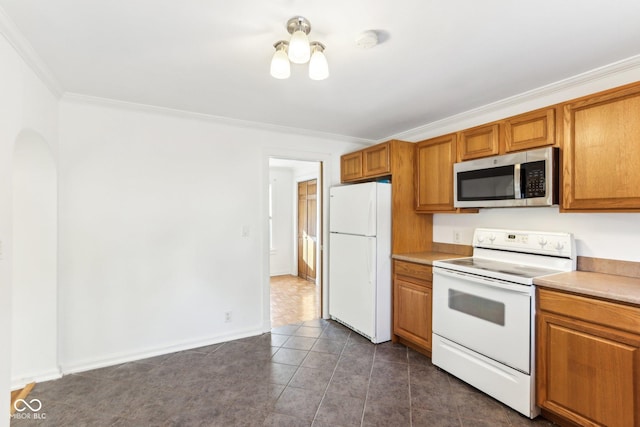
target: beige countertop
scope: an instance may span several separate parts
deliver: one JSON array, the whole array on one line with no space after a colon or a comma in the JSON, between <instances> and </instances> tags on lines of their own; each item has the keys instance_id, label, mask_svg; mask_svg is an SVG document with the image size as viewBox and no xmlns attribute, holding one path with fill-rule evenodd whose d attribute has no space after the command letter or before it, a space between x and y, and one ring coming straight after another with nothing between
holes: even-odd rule
<instances>
[{"instance_id":1,"label":"beige countertop","mask_svg":"<svg viewBox=\"0 0 640 427\"><path fill-rule=\"evenodd\" d=\"M432 265L433 261L440 260L466 257L466 255L462 255L458 254L441 252L419 252L415 253L395 254L391 255L393 259L417 263L419 264Z\"/></svg>"},{"instance_id":2,"label":"beige countertop","mask_svg":"<svg viewBox=\"0 0 640 427\"><path fill-rule=\"evenodd\" d=\"M636 278L600 273L581 271L575 271L573 272L561 273L534 279L534 283L536 286L560 290L577 294L586 295L629 304L640 305L640 278Z\"/></svg>"},{"instance_id":3,"label":"beige countertop","mask_svg":"<svg viewBox=\"0 0 640 427\"><path fill-rule=\"evenodd\" d=\"M535 286L548 288L625 303L640 306L640 278L586 271L572 271L574 272L561 273L534 279ZM393 259L433 266L433 261L447 259L466 257L467 255L436 251L393 254Z\"/></svg>"}]
</instances>

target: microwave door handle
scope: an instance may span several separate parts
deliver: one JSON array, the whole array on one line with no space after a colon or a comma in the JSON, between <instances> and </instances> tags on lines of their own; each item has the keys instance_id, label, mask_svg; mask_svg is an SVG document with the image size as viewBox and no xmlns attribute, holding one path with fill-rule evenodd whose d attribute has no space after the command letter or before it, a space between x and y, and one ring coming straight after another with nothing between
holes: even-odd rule
<instances>
[{"instance_id":1,"label":"microwave door handle","mask_svg":"<svg viewBox=\"0 0 640 427\"><path fill-rule=\"evenodd\" d=\"M521 199L522 197L521 186L521 165L522 164L518 163L514 165L514 193L515 199Z\"/></svg>"}]
</instances>

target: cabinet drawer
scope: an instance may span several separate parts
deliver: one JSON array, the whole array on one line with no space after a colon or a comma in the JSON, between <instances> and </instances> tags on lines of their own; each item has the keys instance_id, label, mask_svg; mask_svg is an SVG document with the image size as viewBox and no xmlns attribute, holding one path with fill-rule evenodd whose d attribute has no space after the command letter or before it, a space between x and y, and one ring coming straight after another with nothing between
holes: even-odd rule
<instances>
[{"instance_id":1,"label":"cabinet drawer","mask_svg":"<svg viewBox=\"0 0 640 427\"><path fill-rule=\"evenodd\" d=\"M417 279L423 281L432 282L432 266L427 265L404 261L394 260L394 274L406 277Z\"/></svg>"},{"instance_id":2,"label":"cabinet drawer","mask_svg":"<svg viewBox=\"0 0 640 427\"><path fill-rule=\"evenodd\" d=\"M636 334L640 333L640 308L601 300L544 289L538 289L538 297L539 309L544 311L558 314L586 321L597 324L609 326L621 330Z\"/></svg>"}]
</instances>

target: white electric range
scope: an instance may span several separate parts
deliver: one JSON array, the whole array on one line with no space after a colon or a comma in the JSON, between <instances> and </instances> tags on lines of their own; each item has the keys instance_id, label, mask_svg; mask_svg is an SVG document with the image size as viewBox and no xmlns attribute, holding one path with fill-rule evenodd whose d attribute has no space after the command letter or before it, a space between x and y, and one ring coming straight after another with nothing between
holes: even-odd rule
<instances>
[{"instance_id":1,"label":"white electric range","mask_svg":"<svg viewBox=\"0 0 640 427\"><path fill-rule=\"evenodd\" d=\"M540 413L535 403L535 295L533 280L538 277L575 270L576 264L575 244L572 234L566 233L494 229L475 229L473 241L473 257L433 261L433 329L432 362L436 365L532 419Z\"/></svg>"}]
</instances>

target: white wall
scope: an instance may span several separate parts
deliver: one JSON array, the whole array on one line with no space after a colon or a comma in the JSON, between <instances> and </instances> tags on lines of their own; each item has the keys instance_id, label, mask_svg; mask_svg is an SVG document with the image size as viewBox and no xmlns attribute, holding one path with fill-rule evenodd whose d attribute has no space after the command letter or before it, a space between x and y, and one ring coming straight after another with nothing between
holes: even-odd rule
<instances>
[{"instance_id":1,"label":"white wall","mask_svg":"<svg viewBox=\"0 0 640 427\"><path fill-rule=\"evenodd\" d=\"M558 207L518 208L482 209L479 214L434 214L434 241L450 243L454 243L453 236L455 230L460 231L461 243L470 245L472 242L473 230L478 227L501 228L510 228L524 230L537 230L570 232L575 235L577 255L583 256L640 262L640 251L637 246L640 241L640 214L635 213L591 214L581 213L559 213Z\"/></svg>"},{"instance_id":2,"label":"white wall","mask_svg":"<svg viewBox=\"0 0 640 427\"><path fill-rule=\"evenodd\" d=\"M122 105L111 106L66 99L60 105L61 138L59 171L60 283L61 361L64 372L80 370L154 354L258 333L268 328L268 223L266 197L268 185L268 157L273 156L296 158L323 158L337 163L340 153L355 149L356 145L299 135L236 127L202 120L174 116L158 111L144 111ZM224 323L226 311L232 311L232 322ZM335 180L338 172L328 175Z\"/></svg>"},{"instance_id":3,"label":"white wall","mask_svg":"<svg viewBox=\"0 0 640 427\"><path fill-rule=\"evenodd\" d=\"M14 310L30 310L29 303L24 301L25 307L12 307L12 294L13 246L12 231L13 225L12 186L14 145L21 132L30 130L45 139L55 158L58 138L57 129L58 112L56 96L49 91L28 67L5 37L0 37L0 114L0 190L0 326L0 390L0 426L9 426L9 408L12 371L11 367L12 337L19 331L20 325L12 324L12 314ZM40 318L40 313L34 309L31 314L33 323L50 322L50 318ZM50 302L45 311L50 312L50 308L55 305L55 300ZM45 292L51 292L51 283L45 285ZM39 334L34 340L40 339Z\"/></svg>"},{"instance_id":4,"label":"white wall","mask_svg":"<svg viewBox=\"0 0 640 427\"><path fill-rule=\"evenodd\" d=\"M270 276L293 274L297 274L294 257L294 246L296 217L294 215L295 210L294 199L292 196L292 190L295 186L293 175L293 169L287 168L276 167L270 169L270 179L272 191L272 215L273 239L271 243L270 270Z\"/></svg>"},{"instance_id":5,"label":"white wall","mask_svg":"<svg viewBox=\"0 0 640 427\"><path fill-rule=\"evenodd\" d=\"M22 131L17 137L14 150L12 183L13 187L13 220L12 321L13 326L12 347L12 383L16 386L22 386L33 381L39 381L60 377L57 365L57 180L56 166L50 148L41 136L33 131Z\"/></svg>"}]
</instances>

